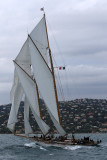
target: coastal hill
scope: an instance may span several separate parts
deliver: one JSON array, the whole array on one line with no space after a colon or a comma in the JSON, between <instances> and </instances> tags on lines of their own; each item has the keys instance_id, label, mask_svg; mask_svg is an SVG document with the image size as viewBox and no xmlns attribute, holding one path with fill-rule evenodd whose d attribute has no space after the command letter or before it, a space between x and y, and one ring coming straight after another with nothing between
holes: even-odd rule
<instances>
[{"instance_id":1,"label":"coastal hill","mask_svg":"<svg viewBox=\"0 0 107 160\"><path fill-rule=\"evenodd\" d=\"M61 102L59 102L59 106L62 123L63 128L69 133L75 132L76 133L94 133L98 132L103 133L107 133L107 100L103 99L76 99L76 100ZM10 111L11 105L12 104L7 104L9 105L1 105L0 108L0 132L1 134L8 133L12 133L8 130L7 126L7 123ZM17 133L24 133L24 127L23 112L24 108L23 110L24 103L22 102L21 102L19 111L18 116L18 122L16 125L16 129ZM51 130L51 131L55 133L57 132L55 128L54 129L53 124L45 107L43 100L40 100L41 109L42 115L42 119L48 124L52 127ZM35 121L33 116L30 110L30 123L34 131L38 132L40 131Z\"/></svg>"}]
</instances>

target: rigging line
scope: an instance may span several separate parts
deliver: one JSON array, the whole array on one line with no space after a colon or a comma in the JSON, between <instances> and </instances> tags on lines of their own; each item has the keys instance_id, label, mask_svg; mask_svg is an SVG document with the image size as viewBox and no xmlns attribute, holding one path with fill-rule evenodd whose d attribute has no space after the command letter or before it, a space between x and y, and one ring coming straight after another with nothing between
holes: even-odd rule
<instances>
[{"instance_id":1,"label":"rigging line","mask_svg":"<svg viewBox=\"0 0 107 160\"><path fill-rule=\"evenodd\" d=\"M58 70L59 69L57 69L59 80L60 88L61 88L62 100L65 101L65 98L62 85L60 77Z\"/></svg>"},{"instance_id":2,"label":"rigging line","mask_svg":"<svg viewBox=\"0 0 107 160\"><path fill-rule=\"evenodd\" d=\"M51 24L50 26L49 21L47 21L49 27L50 27L52 34L54 40L59 53L61 58L62 58L62 61L65 67L66 67L64 59L61 51L56 40L51 28ZM67 80L66 86L68 96L70 93L68 85L68 75L66 70L65 68L65 72L66 76L65 74L66 78L66 82Z\"/></svg>"},{"instance_id":3,"label":"rigging line","mask_svg":"<svg viewBox=\"0 0 107 160\"><path fill-rule=\"evenodd\" d=\"M59 73L57 78L57 76L56 76L58 88L59 94L61 99L64 100L64 96L62 87L61 82L59 77Z\"/></svg>"},{"instance_id":4,"label":"rigging line","mask_svg":"<svg viewBox=\"0 0 107 160\"><path fill-rule=\"evenodd\" d=\"M66 66L64 71L65 71L66 82L68 83L65 83L66 85L67 97L70 95L69 85L67 84L69 84L68 81L69 83L68 78L68 73L66 68Z\"/></svg>"},{"instance_id":5,"label":"rigging line","mask_svg":"<svg viewBox=\"0 0 107 160\"><path fill-rule=\"evenodd\" d=\"M56 100L57 109L59 121L59 124L62 125L61 122L61 120L59 108L58 99L56 85L55 78L53 64L52 57L50 48L48 34L47 30L46 17L44 12L45 23L46 31L46 32L48 44L49 52L50 61L51 67L52 73L51 71L52 74L54 87L55 94Z\"/></svg>"},{"instance_id":6,"label":"rigging line","mask_svg":"<svg viewBox=\"0 0 107 160\"><path fill-rule=\"evenodd\" d=\"M58 83L60 95L61 95L63 102L65 99L65 98L62 85L60 78L59 72L57 70L58 76L59 77L56 77Z\"/></svg>"},{"instance_id":7,"label":"rigging line","mask_svg":"<svg viewBox=\"0 0 107 160\"><path fill-rule=\"evenodd\" d=\"M58 66L57 68L58 78L56 77L58 81L59 87L60 92L63 100L65 100L65 98L62 85L59 72L58 70ZM55 60L54 56L52 56L55 64L56 64L57 67L57 64Z\"/></svg>"},{"instance_id":8,"label":"rigging line","mask_svg":"<svg viewBox=\"0 0 107 160\"><path fill-rule=\"evenodd\" d=\"M52 34L52 36L55 42L55 44L62 59L62 61L65 67L65 62L61 51L56 40L52 30L52 28L48 20L47 21L47 22Z\"/></svg>"}]
</instances>

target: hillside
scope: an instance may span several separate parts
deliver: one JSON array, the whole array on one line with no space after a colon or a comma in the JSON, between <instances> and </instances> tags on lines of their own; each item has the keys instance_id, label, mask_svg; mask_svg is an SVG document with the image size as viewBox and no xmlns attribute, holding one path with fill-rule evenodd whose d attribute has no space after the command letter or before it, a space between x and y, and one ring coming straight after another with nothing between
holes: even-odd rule
<instances>
[{"instance_id":1,"label":"hillside","mask_svg":"<svg viewBox=\"0 0 107 160\"><path fill-rule=\"evenodd\" d=\"M60 113L61 115L62 125L67 132L68 133L74 132L77 133L82 133L103 132L107 132L107 100L103 99L77 99L75 100L63 102L59 102ZM0 133L11 133L7 128L7 121L8 119L11 106L11 104L7 104L9 105L1 105L0 108ZM23 112L23 107L24 103L22 101L21 103L18 115L18 122L16 126L16 130L20 133L23 133L24 131ZM52 132L53 124L51 120L45 108L45 105L43 101L41 99L40 101L42 113L42 117L44 121L52 127L51 130ZM35 131L40 131L30 111L30 123L34 130ZM54 132L56 132L56 130L54 127Z\"/></svg>"}]
</instances>

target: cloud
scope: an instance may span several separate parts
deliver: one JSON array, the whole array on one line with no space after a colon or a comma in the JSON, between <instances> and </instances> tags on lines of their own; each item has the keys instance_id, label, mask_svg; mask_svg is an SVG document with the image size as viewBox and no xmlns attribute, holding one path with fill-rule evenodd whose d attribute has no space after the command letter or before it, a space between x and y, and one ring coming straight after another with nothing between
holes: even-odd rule
<instances>
[{"instance_id":1,"label":"cloud","mask_svg":"<svg viewBox=\"0 0 107 160\"><path fill-rule=\"evenodd\" d=\"M52 52L53 56L58 66L62 65L66 65L66 72L61 72L61 76L62 82L66 97L68 96L67 89L70 90L70 98L87 97L98 97L105 98L107 94L106 91L106 83L107 79L106 75L107 69L107 30L106 32L107 24L107 17L106 19L107 11L107 0L70 0L66 1L62 0L56 1L58 0L40 0L42 1L36 0L26 0L21 1L17 0L7 0L5 1L0 1L0 20L1 24L0 29L0 102L7 103L9 102L9 93L13 78L14 66L12 60L15 59L27 37L27 36L39 21L42 16L43 12L40 12L40 8L44 6L45 8L49 35L50 45ZM53 66L56 66L55 62ZM68 84L68 87L65 85Z\"/></svg>"},{"instance_id":2,"label":"cloud","mask_svg":"<svg viewBox=\"0 0 107 160\"><path fill-rule=\"evenodd\" d=\"M59 71L60 76L60 80L61 82L57 83L58 91L58 93L61 100L62 96L61 98L60 88L58 87L62 87L63 91L65 94L66 99L75 98L79 96L79 98L86 98L86 95L91 98L106 98L106 94L107 84L107 68L101 67L92 66L84 65L79 65L75 66L67 66L65 71ZM57 76L58 78L58 74L56 74Z\"/></svg>"},{"instance_id":3,"label":"cloud","mask_svg":"<svg viewBox=\"0 0 107 160\"><path fill-rule=\"evenodd\" d=\"M106 84L107 80L107 68L92 66L82 65L79 65L75 66L68 66L66 67L66 71L60 71L60 74L63 85L64 84L66 83L66 79L67 77L64 75L69 74L68 76L68 82L70 86L70 84L72 85L71 81L72 83L73 81L76 85L80 86L78 85L93 85L102 84Z\"/></svg>"},{"instance_id":4,"label":"cloud","mask_svg":"<svg viewBox=\"0 0 107 160\"><path fill-rule=\"evenodd\" d=\"M3 57L5 58L0 58L0 74L5 74L14 72L13 71L13 65L11 60L7 58Z\"/></svg>"},{"instance_id":5,"label":"cloud","mask_svg":"<svg viewBox=\"0 0 107 160\"><path fill-rule=\"evenodd\" d=\"M54 33L59 45L59 49L60 47L62 51L62 54L65 54L65 52L70 53L73 55L88 54L95 54L103 51L107 51L107 47L106 43L107 39L107 32L106 34L107 23L106 16L105 16L107 13L107 2L105 1L101 2L100 0L98 1L90 1L86 0L88 1L78 1L70 3L69 4L68 8L72 7L71 8L71 11L69 8L69 12L63 12L63 10L61 10L62 12L62 16L58 15L57 14L57 19L55 18L51 20L51 24L53 20L54 22ZM56 47L53 47L53 51L54 49Z\"/></svg>"}]
</instances>

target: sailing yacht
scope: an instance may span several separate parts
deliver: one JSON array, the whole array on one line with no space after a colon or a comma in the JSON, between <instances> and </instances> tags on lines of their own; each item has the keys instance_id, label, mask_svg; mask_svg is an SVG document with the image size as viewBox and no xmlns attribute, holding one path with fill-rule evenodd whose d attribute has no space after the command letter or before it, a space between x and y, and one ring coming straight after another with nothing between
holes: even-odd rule
<instances>
[{"instance_id":1,"label":"sailing yacht","mask_svg":"<svg viewBox=\"0 0 107 160\"><path fill-rule=\"evenodd\" d=\"M45 12L43 16L43 17L40 21L28 36L27 39L21 49L19 53L13 62L14 62L14 80L10 95L11 102L12 104L10 113L7 126L13 134L14 132L15 134L15 126L18 121L17 117L20 104L22 100L23 94L24 96L24 121L25 133L26 137L29 137L33 139L38 142L50 143L59 144L72 144L72 141L65 138L66 132L62 127L61 122L60 113L58 103L58 99L56 86L55 79L53 63L49 42L47 28ZM43 121L41 113L40 99L40 95L42 95L44 101L48 112L53 123L60 136L60 137L57 141L54 139L46 139L46 135L49 134L50 127ZM29 121L29 109L30 109L41 131L42 135L42 137L32 137L29 135L33 134L33 131Z\"/></svg>"},{"instance_id":2,"label":"sailing yacht","mask_svg":"<svg viewBox=\"0 0 107 160\"><path fill-rule=\"evenodd\" d=\"M22 48L14 61L15 70L14 71L14 82L11 91L10 96L11 102L12 104L9 118L7 126L13 133L15 129L15 125L17 122L17 118L18 110L24 93L25 97L24 104L24 113L25 133L28 134L33 133L32 129L29 122L29 106L31 110L40 129L44 136L45 135L49 132L50 127L42 120L40 104L39 99L39 91L42 96L47 108L49 114L56 128L63 137L66 133L62 127L61 125L61 121L58 103L57 93L55 81L54 71L52 58L51 51L49 44L47 29L45 13L43 17L33 30L28 36ZM50 63L51 67L49 67L48 62L48 55L50 59ZM33 76L32 73L32 68L33 70Z\"/></svg>"}]
</instances>

